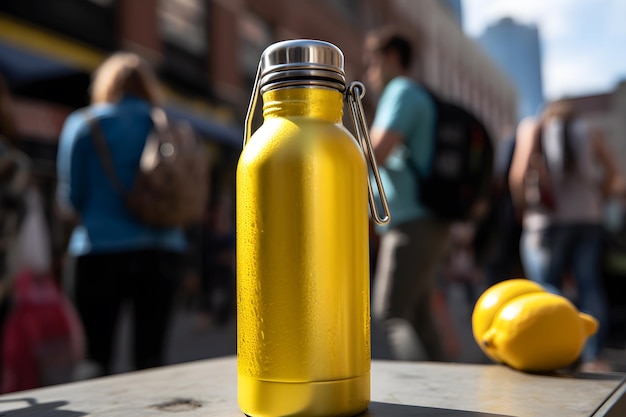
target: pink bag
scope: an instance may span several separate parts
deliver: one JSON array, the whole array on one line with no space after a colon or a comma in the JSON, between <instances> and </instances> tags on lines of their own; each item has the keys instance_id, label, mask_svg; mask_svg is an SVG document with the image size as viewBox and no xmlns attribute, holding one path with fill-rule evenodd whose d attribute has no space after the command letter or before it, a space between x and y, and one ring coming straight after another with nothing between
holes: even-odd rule
<instances>
[{"instance_id":1,"label":"pink bag","mask_svg":"<svg viewBox=\"0 0 626 417\"><path fill-rule=\"evenodd\" d=\"M6 320L3 331L2 360L3 364L2 391L4 393L71 381L73 376L74 368L84 357L84 332L76 311L66 297L61 293L50 274L38 274L24 268L18 275L15 282L13 307Z\"/></svg>"}]
</instances>

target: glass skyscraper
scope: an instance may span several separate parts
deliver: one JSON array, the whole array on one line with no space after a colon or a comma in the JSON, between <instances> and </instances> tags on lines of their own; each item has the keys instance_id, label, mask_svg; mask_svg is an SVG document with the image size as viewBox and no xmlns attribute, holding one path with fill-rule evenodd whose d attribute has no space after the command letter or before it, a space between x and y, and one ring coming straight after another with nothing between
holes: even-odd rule
<instances>
[{"instance_id":1,"label":"glass skyscraper","mask_svg":"<svg viewBox=\"0 0 626 417\"><path fill-rule=\"evenodd\" d=\"M462 28L462 11L461 0L439 0L445 6L455 19Z\"/></svg>"},{"instance_id":2,"label":"glass skyscraper","mask_svg":"<svg viewBox=\"0 0 626 417\"><path fill-rule=\"evenodd\" d=\"M514 82L518 91L518 119L536 114L540 111L544 101L541 68L541 54L538 28L534 25L526 25L518 23L510 18L504 18L486 28L477 40L494 60L509 76Z\"/></svg>"}]
</instances>

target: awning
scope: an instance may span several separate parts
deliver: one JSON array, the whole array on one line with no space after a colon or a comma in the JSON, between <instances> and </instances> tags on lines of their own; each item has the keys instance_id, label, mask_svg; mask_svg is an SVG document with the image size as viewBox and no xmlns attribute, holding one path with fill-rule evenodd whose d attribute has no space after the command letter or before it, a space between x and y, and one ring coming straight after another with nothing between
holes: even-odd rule
<instances>
[{"instance_id":1,"label":"awning","mask_svg":"<svg viewBox=\"0 0 626 417\"><path fill-rule=\"evenodd\" d=\"M48 101L73 107L81 107L88 103L87 91L90 81L90 75L105 56L104 52L63 36L59 36L48 30L14 18L4 13L0 13L0 71L6 80L11 91L16 95Z\"/></svg>"},{"instance_id":2,"label":"awning","mask_svg":"<svg viewBox=\"0 0 626 417\"><path fill-rule=\"evenodd\" d=\"M84 44L72 39L57 34L53 32L14 18L4 13L0 13L0 41L7 45L35 56L50 60L62 65L90 73L95 69L106 56L106 52Z\"/></svg>"},{"instance_id":3,"label":"awning","mask_svg":"<svg viewBox=\"0 0 626 417\"><path fill-rule=\"evenodd\" d=\"M89 48L83 45L38 29L0 14L0 23L3 29L0 33L0 72L4 77L14 95L65 105L74 108L84 107L89 103L88 91L92 71L105 57L104 53ZM211 140L237 147L241 147L243 130L215 120L211 114L192 110L185 105L185 98L177 94L176 103L166 106L167 113L174 119L187 120L200 135Z\"/></svg>"},{"instance_id":4,"label":"awning","mask_svg":"<svg viewBox=\"0 0 626 417\"><path fill-rule=\"evenodd\" d=\"M11 88L14 89L22 85L43 79L60 77L65 76L79 72L79 71L72 67L63 63L28 52L1 41L0 42L0 71Z\"/></svg>"},{"instance_id":5,"label":"awning","mask_svg":"<svg viewBox=\"0 0 626 417\"><path fill-rule=\"evenodd\" d=\"M236 147L241 147L243 138L243 129L216 123L205 116L196 114L182 108L173 106L166 106L166 110L169 116L173 119L179 119L184 120L191 124L192 128L202 136L221 143Z\"/></svg>"},{"instance_id":6,"label":"awning","mask_svg":"<svg viewBox=\"0 0 626 417\"><path fill-rule=\"evenodd\" d=\"M88 90L90 82L90 74L84 71L55 60L20 49L0 41L0 72L4 77L14 95L64 105L73 108L85 107L89 103ZM181 106L168 105L166 109L171 118L186 120L202 136L215 141L233 146L241 146L242 130L216 122L208 115L204 115L192 112Z\"/></svg>"},{"instance_id":7,"label":"awning","mask_svg":"<svg viewBox=\"0 0 626 417\"><path fill-rule=\"evenodd\" d=\"M78 69L60 61L27 51L0 41L0 71L14 95L39 99L76 108L84 106L88 103L87 91L90 81L90 74L84 70Z\"/></svg>"}]
</instances>

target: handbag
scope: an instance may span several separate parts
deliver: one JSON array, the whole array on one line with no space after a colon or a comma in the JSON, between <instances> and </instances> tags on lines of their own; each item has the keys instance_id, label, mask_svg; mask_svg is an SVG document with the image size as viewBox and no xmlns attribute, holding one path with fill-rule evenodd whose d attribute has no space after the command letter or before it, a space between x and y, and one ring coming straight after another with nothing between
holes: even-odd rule
<instances>
[{"instance_id":1,"label":"handbag","mask_svg":"<svg viewBox=\"0 0 626 417\"><path fill-rule=\"evenodd\" d=\"M1 392L6 393L48 385L69 382L73 379L75 367L84 358L85 350L84 331L78 315L73 306L58 288L52 276L46 273L37 273L30 269L24 267L17 276L14 285L13 304L5 323L2 335L2 379Z\"/></svg>"}]
</instances>

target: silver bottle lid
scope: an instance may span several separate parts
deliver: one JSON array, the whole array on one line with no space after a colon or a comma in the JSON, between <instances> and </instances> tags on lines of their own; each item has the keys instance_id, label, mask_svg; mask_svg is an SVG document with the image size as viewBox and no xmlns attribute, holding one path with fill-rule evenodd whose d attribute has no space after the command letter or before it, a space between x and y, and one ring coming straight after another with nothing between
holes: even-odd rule
<instances>
[{"instance_id":1,"label":"silver bottle lid","mask_svg":"<svg viewBox=\"0 0 626 417\"><path fill-rule=\"evenodd\" d=\"M262 92L275 88L299 85L309 85L324 86L337 89L343 92L345 87L344 56L340 49L331 43L317 40L305 39L297 39L278 42L273 44L266 48L261 57L259 70L260 74L259 85Z\"/></svg>"}]
</instances>

